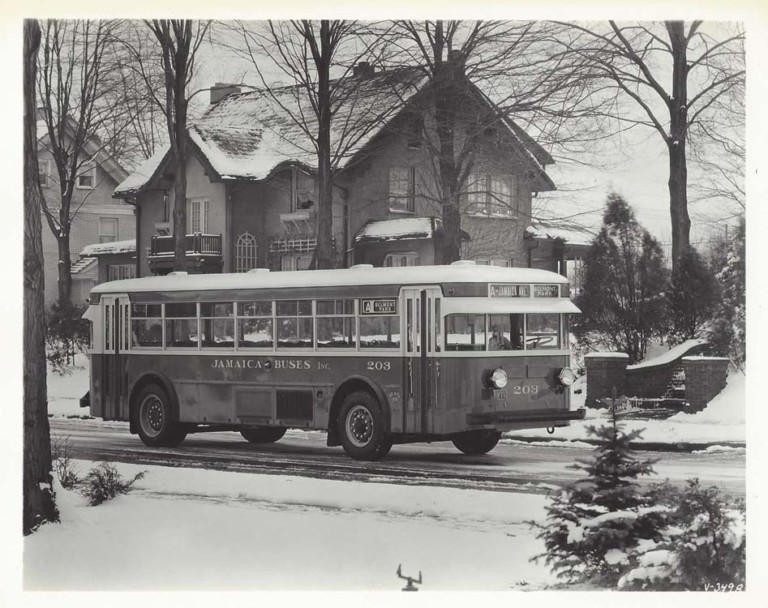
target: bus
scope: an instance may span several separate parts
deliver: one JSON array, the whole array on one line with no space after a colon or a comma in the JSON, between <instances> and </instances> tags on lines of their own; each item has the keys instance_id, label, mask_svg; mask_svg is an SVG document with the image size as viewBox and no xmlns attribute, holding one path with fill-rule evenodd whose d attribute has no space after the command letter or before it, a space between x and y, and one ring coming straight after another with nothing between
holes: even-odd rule
<instances>
[{"instance_id":1,"label":"bus","mask_svg":"<svg viewBox=\"0 0 768 608\"><path fill-rule=\"evenodd\" d=\"M289 428L326 430L328 446L341 446L353 460L379 460L397 443L451 441L464 454L479 455L493 450L505 430L561 427L584 417L584 409L570 411L569 386L576 378L570 367L568 315L579 312L570 299L567 278L539 269L484 266L465 261L443 266L385 267L358 265L347 269L274 272L264 269L235 274L172 274L108 282L94 287L85 316L91 323L89 402L92 416L129 422L129 430L149 446L175 447L190 433L234 430L251 443L277 442Z\"/></svg>"}]
</instances>

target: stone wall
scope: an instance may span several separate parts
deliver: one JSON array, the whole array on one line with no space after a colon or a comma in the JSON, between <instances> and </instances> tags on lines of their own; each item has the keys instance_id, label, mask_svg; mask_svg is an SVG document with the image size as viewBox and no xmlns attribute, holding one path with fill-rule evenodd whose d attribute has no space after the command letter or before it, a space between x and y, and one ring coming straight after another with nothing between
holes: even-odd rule
<instances>
[{"instance_id":1,"label":"stone wall","mask_svg":"<svg viewBox=\"0 0 768 608\"><path fill-rule=\"evenodd\" d=\"M700 411L726 386L728 359L720 357L688 356L692 352L699 352L707 346L699 343L686 349L683 355L653 365L643 364L627 367L628 356L623 353L602 352L586 354L587 385L586 406L599 408L601 399L614 396L614 388L616 396L659 398L663 397L670 383L674 369L682 363L685 374L685 400L690 403L690 412Z\"/></svg>"},{"instance_id":2,"label":"stone wall","mask_svg":"<svg viewBox=\"0 0 768 608\"><path fill-rule=\"evenodd\" d=\"M585 354L585 363L587 370L587 385L586 406L591 407L598 407L601 399L612 396L615 388L615 396L626 395L626 369L629 356L623 353L601 352Z\"/></svg>"},{"instance_id":3,"label":"stone wall","mask_svg":"<svg viewBox=\"0 0 768 608\"><path fill-rule=\"evenodd\" d=\"M682 361L685 372L686 399L690 404L690 412L701 411L726 385L727 378L728 358L720 357L684 357Z\"/></svg>"}]
</instances>

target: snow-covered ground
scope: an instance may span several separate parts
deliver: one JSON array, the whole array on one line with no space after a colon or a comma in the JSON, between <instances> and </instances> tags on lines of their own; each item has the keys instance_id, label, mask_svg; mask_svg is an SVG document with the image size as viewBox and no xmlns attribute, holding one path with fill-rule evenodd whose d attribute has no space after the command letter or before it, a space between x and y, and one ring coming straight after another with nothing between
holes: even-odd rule
<instances>
[{"instance_id":1,"label":"snow-covered ground","mask_svg":"<svg viewBox=\"0 0 768 608\"><path fill-rule=\"evenodd\" d=\"M158 590L162 589L295 590L399 590L405 585L394 573L400 563L405 574L416 576L423 572L423 590L503 590L535 587L554 582L545 565L529 563L529 558L544 548L527 521L544 517L545 496L538 495L371 483L363 485L337 481L119 464L118 468L125 478L145 469L147 473L129 494L92 508L78 493L56 489L63 524L47 525L24 540L24 585L27 590ZM80 461L78 466L82 474L96 463Z\"/></svg>"}]
</instances>

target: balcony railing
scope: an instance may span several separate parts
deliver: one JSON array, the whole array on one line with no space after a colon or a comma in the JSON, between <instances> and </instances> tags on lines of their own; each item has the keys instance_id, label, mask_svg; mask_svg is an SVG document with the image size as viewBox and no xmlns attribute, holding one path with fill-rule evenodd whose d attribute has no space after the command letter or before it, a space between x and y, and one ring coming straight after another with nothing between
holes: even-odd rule
<instances>
[{"instance_id":1,"label":"balcony railing","mask_svg":"<svg viewBox=\"0 0 768 608\"><path fill-rule=\"evenodd\" d=\"M189 256L221 256L222 252L221 238L221 234L209 234L195 233L186 235L186 254ZM154 235L151 239L150 251L149 254L150 258L167 257L173 257L175 247L174 236L170 235Z\"/></svg>"}]
</instances>

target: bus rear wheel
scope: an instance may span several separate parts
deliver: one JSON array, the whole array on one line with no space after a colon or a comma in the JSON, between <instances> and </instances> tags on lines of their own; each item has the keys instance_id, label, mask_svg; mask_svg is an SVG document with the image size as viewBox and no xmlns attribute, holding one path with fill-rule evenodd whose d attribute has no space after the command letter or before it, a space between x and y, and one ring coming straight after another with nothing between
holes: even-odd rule
<instances>
[{"instance_id":1,"label":"bus rear wheel","mask_svg":"<svg viewBox=\"0 0 768 608\"><path fill-rule=\"evenodd\" d=\"M392 441L385 431L384 419L379 402L371 393L364 391L357 391L348 395L343 401L337 422L339 435L343 447L348 456L356 460L373 461L379 460L387 455L392 446Z\"/></svg>"},{"instance_id":2,"label":"bus rear wheel","mask_svg":"<svg viewBox=\"0 0 768 608\"><path fill-rule=\"evenodd\" d=\"M267 443L273 443L279 441L285 434L287 429L282 427L274 427L265 426L261 427L258 427L240 430L241 435L250 443L258 444Z\"/></svg>"},{"instance_id":3,"label":"bus rear wheel","mask_svg":"<svg viewBox=\"0 0 768 608\"><path fill-rule=\"evenodd\" d=\"M452 441L456 448L468 455L479 455L488 453L497 445L501 437L501 433L497 431L471 431L455 437Z\"/></svg>"},{"instance_id":4,"label":"bus rear wheel","mask_svg":"<svg viewBox=\"0 0 768 608\"><path fill-rule=\"evenodd\" d=\"M180 444L185 438L187 433L185 429L178 424L174 422L170 399L165 389L155 384L150 384L142 389L136 401L137 407L138 435L145 444L152 447L174 447Z\"/></svg>"}]
</instances>

